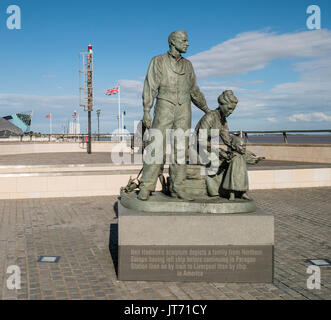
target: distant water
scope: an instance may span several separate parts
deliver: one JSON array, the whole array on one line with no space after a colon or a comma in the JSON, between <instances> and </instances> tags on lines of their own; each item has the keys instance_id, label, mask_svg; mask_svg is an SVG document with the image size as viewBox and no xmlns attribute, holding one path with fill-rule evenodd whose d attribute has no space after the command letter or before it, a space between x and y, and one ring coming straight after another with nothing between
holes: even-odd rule
<instances>
[{"instance_id":1,"label":"distant water","mask_svg":"<svg viewBox=\"0 0 331 320\"><path fill-rule=\"evenodd\" d=\"M331 144L331 134L287 134L287 139L289 144ZM258 135L254 134L248 134L248 143L276 143L274 144L284 143L283 135L279 134L262 134ZM99 141L119 141L118 137L111 137L107 136L107 137L101 135L99 138ZM8 138L1 138L0 141L20 141L20 137L16 138L6 139ZM48 138L36 138L32 141L48 141ZM92 136L92 141L98 141L98 139L95 135L93 138ZM124 140L128 142L130 141L130 137L124 137ZM25 137L25 141L30 141L30 137ZM77 138L76 141L81 141L81 139Z\"/></svg>"},{"instance_id":2,"label":"distant water","mask_svg":"<svg viewBox=\"0 0 331 320\"><path fill-rule=\"evenodd\" d=\"M287 139L289 144L331 144L331 134L309 134L311 135L305 134L287 134ZM250 134L252 135L248 135L248 143L284 143L283 135L275 134L256 135ZM118 138L100 137L100 141L118 141ZM128 138L125 139L128 140Z\"/></svg>"},{"instance_id":3,"label":"distant water","mask_svg":"<svg viewBox=\"0 0 331 320\"><path fill-rule=\"evenodd\" d=\"M287 139L289 144L331 144L331 134L317 134L313 135L299 134L287 134ZM248 135L248 142L251 143L284 143L284 140L283 135L275 135L270 134L266 135Z\"/></svg>"}]
</instances>

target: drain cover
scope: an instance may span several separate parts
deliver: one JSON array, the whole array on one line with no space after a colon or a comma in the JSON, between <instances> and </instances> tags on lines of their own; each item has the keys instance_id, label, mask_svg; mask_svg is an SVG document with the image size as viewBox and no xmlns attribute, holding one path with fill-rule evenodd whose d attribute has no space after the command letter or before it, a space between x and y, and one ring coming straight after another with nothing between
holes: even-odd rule
<instances>
[{"instance_id":1,"label":"drain cover","mask_svg":"<svg viewBox=\"0 0 331 320\"><path fill-rule=\"evenodd\" d=\"M38 262L45 263L58 263L59 259L60 261L60 256L40 256L40 259L39 257Z\"/></svg>"},{"instance_id":2,"label":"drain cover","mask_svg":"<svg viewBox=\"0 0 331 320\"><path fill-rule=\"evenodd\" d=\"M320 267L323 266L331 266L331 262L327 259L308 259L310 260L305 260L308 262L312 264Z\"/></svg>"}]
</instances>

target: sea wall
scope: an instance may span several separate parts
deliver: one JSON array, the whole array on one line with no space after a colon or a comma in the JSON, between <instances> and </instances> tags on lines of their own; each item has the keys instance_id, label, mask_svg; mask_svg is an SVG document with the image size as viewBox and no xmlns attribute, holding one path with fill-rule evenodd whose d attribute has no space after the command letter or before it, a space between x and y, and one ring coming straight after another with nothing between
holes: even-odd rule
<instances>
[{"instance_id":1,"label":"sea wall","mask_svg":"<svg viewBox=\"0 0 331 320\"><path fill-rule=\"evenodd\" d=\"M255 153L259 156L264 157L268 160L275 160L307 162L324 163L331 163L331 145L318 145L296 144L249 144L247 147L249 150Z\"/></svg>"},{"instance_id":2,"label":"sea wall","mask_svg":"<svg viewBox=\"0 0 331 320\"><path fill-rule=\"evenodd\" d=\"M331 163L331 145L323 144L252 144L248 144L248 149L255 153L259 156L264 157L268 160L298 161L306 162ZM35 153L72 152L82 152L86 153L86 144L80 143L65 143L61 142L57 143L27 142L19 143L21 142L0 142L0 155L27 154ZM132 152L129 143L108 142L93 142L92 147L92 152Z\"/></svg>"},{"instance_id":3,"label":"sea wall","mask_svg":"<svg viewBox=\"0 0 331 320\"><path fill-rule=\"evenodd\" d=\"M26 154L39 153L54 153L77 152L87 152L87 143L71 142L21 142L9 142L11 143L0 142L0 155ZM92 142L92 152L112 152L116 151L123 152L131 152L131 148L127 143L109 142Z\"/></svg>"}]
</instances>

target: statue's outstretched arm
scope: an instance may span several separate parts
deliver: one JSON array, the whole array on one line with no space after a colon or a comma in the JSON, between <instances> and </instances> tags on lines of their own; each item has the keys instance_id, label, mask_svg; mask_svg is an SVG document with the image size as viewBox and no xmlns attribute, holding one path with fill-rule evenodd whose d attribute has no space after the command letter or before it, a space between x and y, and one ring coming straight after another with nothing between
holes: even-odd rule
<instances>
[{"instance_id":1,"label":"statue's outstretched arm","mask_svg":"<svg viewBox=\"0 0 331 320\"><path fill-rule=\"evenodd\" d=\"M234 143L233 143L232 139L230 135L229 129L227 124L226 122L220 130L220 136L225 145L231 148L231 150L232 150L239 152L237 153L244 154L244 151L239 146Z\"/></svg>"}]
</instances>

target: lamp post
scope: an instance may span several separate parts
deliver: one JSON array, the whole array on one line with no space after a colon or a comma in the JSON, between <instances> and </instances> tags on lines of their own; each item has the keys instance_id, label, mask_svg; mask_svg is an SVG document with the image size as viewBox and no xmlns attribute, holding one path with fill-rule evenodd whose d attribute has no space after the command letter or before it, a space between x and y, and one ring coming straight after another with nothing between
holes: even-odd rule
<instances>
[{"instance_id":1,"label":"lamp post","mask_svg":"<svg viewBox=\"0 0 331 320\"><path fill-rule=\"evenodd\" d=\"M96 111L98 119L98 141L100 141L100 131L99 126L100 122L99 121L100 117L101 109L97 109Z\"/></svg>"},{"instance_id":2,"label":"lamp post","mask_svg":"<svg viewBox=\"0 0 331 320\"><path fill-rule=\"evenodd\" d=\"M126 128L124 124L124 117L126 116L126 112L125 110L122 114L122 121L121 130L122 136L122 140L124 140L124 131Z\"/></svg>"},{"instance_id":3,"label":"lamp post","mask_svg":"<svg viewBox=\"0 0 331 320\"><path fill-rule=\"evenodd\" d=\"M88 111L88 135L86 140L87 144L87 153L90 154L92 153L92 146L91 142L92 130L92 122L93 100L93 52L91 43L88 47L88 52L84 52L80 53L80 62L81 66L79 71L80 77L79 76L80 82L80 106L84 107L84 111Z\"/></svg>"},{"instance_id":4,"label":"lamp post","mask_svg":"<svg viewBox=\"0 0 331 320\"><path fill-rule=\"evenodd\" d=\"M91 117L91 113L93 110L93 60L93 56L92 45L88 45L87 66L87 82L88 112L88 139L87 150L88 154L92 153L91 141L92 131Z\"/></svg>"}]
</instances>

